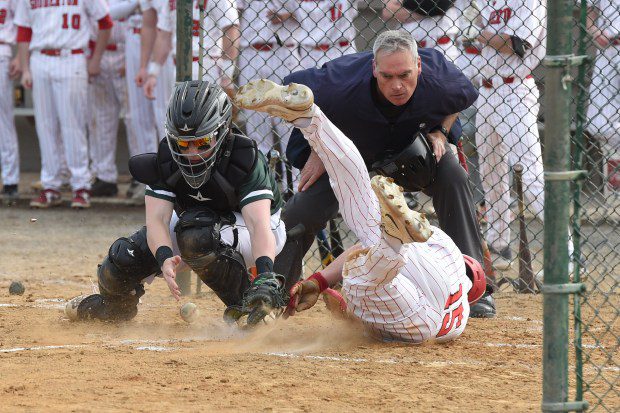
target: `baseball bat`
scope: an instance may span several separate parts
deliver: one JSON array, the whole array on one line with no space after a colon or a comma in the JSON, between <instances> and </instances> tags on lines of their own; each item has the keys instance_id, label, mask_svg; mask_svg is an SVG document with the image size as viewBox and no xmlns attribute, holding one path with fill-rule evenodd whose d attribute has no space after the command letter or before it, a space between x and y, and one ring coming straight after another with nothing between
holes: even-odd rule
<instances>
[{"instance_id":1,"label":"baseball bat","mask_svg":"<svg viewBox=\"0 0 620 413\"><path fill-rule=\"evenodd\" d=\"M525 208L522 176L524 167L520 164L516 164L513 169L518 202L519 240L519 249L518 253L519 261L519 286L518 291L522 293L535 293L535 281L532 266L532 261L530 248L526 230L525 216L524 215Z\"/></svg>"},{"instance_id":2,"label":"baseball bat","mask_svg":"<svg viewBox=\"0 0 620 413\"><path fill-rule=\"evenodd\" d=\"M344 252L344 250L340 232L337 224L334 218L329 221L330 229L330 238L331 252L334 258L336 258Z\"/></svg>"},{"instance_id":3,"label":"baseball bat","mask_svg":"<svg viewBox=\"0 0 620 413\"><path fill-rule=\"evenodd\" d=\"M334 260L334 256L332 254L331 248L328 242L326 229L323 229L317 233L316 238L322 266L324 269L328 265Z\"/></svg>"}]
</instances>

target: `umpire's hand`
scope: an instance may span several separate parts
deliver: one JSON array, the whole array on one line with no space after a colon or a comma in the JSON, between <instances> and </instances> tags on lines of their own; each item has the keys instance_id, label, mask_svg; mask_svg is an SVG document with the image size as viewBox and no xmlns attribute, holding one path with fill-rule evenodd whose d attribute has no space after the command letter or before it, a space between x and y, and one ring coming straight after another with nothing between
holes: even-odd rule
<instances>
[{"instance_id":1,"label":"umpire's hand","mask_svg":"<svg viewBox=\"0 0 620 413\"><path fill-rule=\"evenodd\" d=\"M317 154L313 149L306 163L301 171L300 178L298 189L299 192L302 192L306 190L316 182L326 171L326 169L323 163Z\"/></svg>"}]
</instances>

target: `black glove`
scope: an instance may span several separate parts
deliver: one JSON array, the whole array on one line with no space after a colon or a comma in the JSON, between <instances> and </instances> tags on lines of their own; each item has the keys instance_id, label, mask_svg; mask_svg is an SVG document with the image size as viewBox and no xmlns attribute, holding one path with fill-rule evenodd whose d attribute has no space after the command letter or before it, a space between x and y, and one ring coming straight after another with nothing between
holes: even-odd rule
<instances>
[{"instance_id":1,"label":"black glove","mask_svg":"<svg viewBox=\"0 0 620 413\"><path fill-rule=\"evenodd\" d=\"M243 312L248 314L247 323L250 327L263 321L268 316L274 318L279 317L283 312L288 303L289 297L288 293L284 287L286 280L284 276L273 272L265 272L258 275L252 283L251 287L245 292L243 300Z\"/></svg>"}]
</instances>

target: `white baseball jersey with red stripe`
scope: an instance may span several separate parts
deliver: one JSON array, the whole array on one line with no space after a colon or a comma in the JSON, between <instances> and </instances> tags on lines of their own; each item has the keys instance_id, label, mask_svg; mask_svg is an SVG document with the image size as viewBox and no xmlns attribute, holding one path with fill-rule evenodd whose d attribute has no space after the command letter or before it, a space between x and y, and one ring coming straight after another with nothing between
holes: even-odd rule
<instances>
[{"instance_id":1,"label":"white baseball jersey with red stripe","mask_svg":"<svg viewBox=\"0 0 620 413\"><path fill-rule=\"evenodd\" d=\"M17 30L13 22L14 15L17 3L17 0L0 0L0 167L2 174L2 183L5 185L13 185L18 184L19 178L19 156L17 136L14 123L13 110L13 83L9 76L10 64L12 56L12 47L15 43Z\"/></svg>"},{"instance_id":2,"label":"white baseball jersey with red stripe","mask_svg":"<svg viewBox=\"0 0 620 413\"><path fill-rule=\"evenodd\" d=\"M345 54L355 53L356 49L353 42L355 38L355 29L353 21L357 15L357 10L349 0L302 0L300 14L301 34L300 43L302 47L301 66L305 68L322 66L325 62L330 61Z\"/></svg>"},{"instance_id":3,"label":"white baseball jersey with red stripe","mask_svg":"<svg viewBox=\"0 0 620 413\"><path fill-rule=\"evenodd\" d=\"M482 8L481 13L483 21L483 30L498 34L513 35L528 43L531 47L527 49L523 58L514 54L506 55L487 45L483 47L481 55L484 65L480 68L483 78L489 79L494 76L507 77L515 76L523 80L540 64L546 53L545 41L546 35L546 0L493 0L487 2Z\"/></svg>"},{"instance_id":4,"label":"white baseball jersey with red stripe","mask_svg":"<svg viewBox=\"0 0 620 413\"><path fill-rule=\"evenodd\" d=\"M482 50L482 64L481 71L483 79L477 104L478 112L476 118L476 141L479 153L481 178L486 200L488 228L486 236L490 246L499 251L509 246L511 237L509 225L511 221L509 184L510 168L517 163L523 164L523 183L524 193L530 208L539 218L543 219L544 190L542 156L537 123L539 91L531 74L532 69L538 66L545 54L546 18L546 0L492 0L481 9L485 31L518 37L529 44L523 58L513 54L503 54L487 45Z\"/></svg>"},{"instance_id":5,"label":"white baseball jersey with red stripe","mask_svg":"<svg viewBox=\"0 0 620 413\"><path fill-rule=\"evenodd\" d=\"M97 21L108 15L108 8L103 0L30 0L21 2L16 14L15 23L20 26L31 27L34 32L30 44L30 50L53 49L66 49L70 50L87 48L90 35L90 19Z\"/></svg>"},{"instance_id":6,"label":"white baseball jersey with red stripe","mask_svg":"<svg viewBox=\"0 0 620 413\"><path fill-rule=\"evenodd\" d=\"M89 189L91 176L89 169L88 145L86 137L87 117L87 88L88 77L86 65L86 55L90 33L90 21L99 21L108 14L108 5L102 0L32 0L19 2L15 17L15 25L32 29L30 66L33 80L33 98L37 132L41 150L42 165L41 170L41 181L44 189L58 190L62 183L62 153L71 174L70 183L74 191L80 189Z\"/></svg>"},{"instance_id":7,"label":"white baseball jersey with red stripe","mask_svg":"<svg viewBox=\"0 0 620 413\"><path fill-rule=\"evenodd\" d=\"M450 237L438 228L432 226L433 234L426 243L395 244L393 237L387 243L381 228L381 217L378 199L371 188L369 176L364 161L355 145L318 109L309 126L301 129L304 135L325 165L331 185L338 200L342 217L366 249L361 253L349 258L343 270L343 293L347 303L348 311L361 320L376 335L383 339L419 343L430 340L449 341L461 335L467 323L470 309L467 299L467 293L472 285L465 272L465 266L462 254Z\"/></svg>"}]
</instances>

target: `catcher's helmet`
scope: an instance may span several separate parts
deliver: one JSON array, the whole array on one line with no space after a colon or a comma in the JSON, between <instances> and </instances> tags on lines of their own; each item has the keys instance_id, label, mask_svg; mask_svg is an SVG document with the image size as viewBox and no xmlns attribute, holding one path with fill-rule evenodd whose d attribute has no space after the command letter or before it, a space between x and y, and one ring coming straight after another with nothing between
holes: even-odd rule
<instances>
[{"instance_id":1,"label":"catcher's helmet","mask_svg":"<svg viewBox=\"0 0 620 413\"><path fill-rule=\"evenodd\" d=\"M485 292L486 288L486 280L483 268L479 262L471 257L463 254L464 262L465 260L466 273L468 277L472 282L472 287L468 293L468 303L473 304L479 300Z\"/></svg>"},{"instance_id":2,"label":"catcher's helmet","mask_svg":"<svg viewBox=\"0 0 620 413\"><path fill-rule=\"evenodd\" d=\"M373 163L372 169L379 174L393 178L397 184L403 187L405 191L410 192L420 191L428 187L434 181L436 174L437 162L429 143L423 132L418 132L414 137L411 143L398 153L388 152L384 158Z\"/></svg>"},{"instance_id":3,"label":"catcher's helmet","mask_svg":"<svg viewBox=\"0 0 620 413\"><path fill-rule=\"evenodd\" d=\"M190 81L177 84L174 89L168 105L165 127L167 141L173 157L186 181L193 188L197 188L204 184L210 177L211 171L219 157L223 144L229 137L232 119L232 104L223 89L216 84L203 81ZM192 145L198 150L190 153L189 149Z\"/></svg>"}]
</instances>

